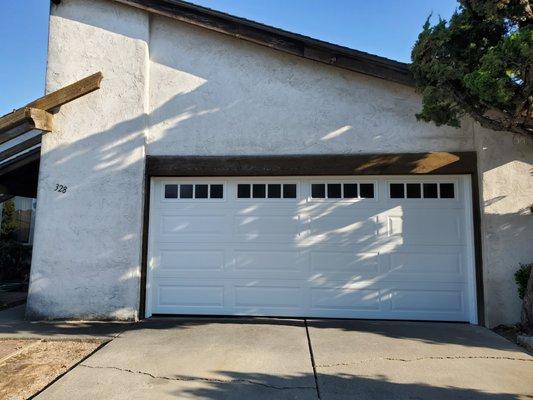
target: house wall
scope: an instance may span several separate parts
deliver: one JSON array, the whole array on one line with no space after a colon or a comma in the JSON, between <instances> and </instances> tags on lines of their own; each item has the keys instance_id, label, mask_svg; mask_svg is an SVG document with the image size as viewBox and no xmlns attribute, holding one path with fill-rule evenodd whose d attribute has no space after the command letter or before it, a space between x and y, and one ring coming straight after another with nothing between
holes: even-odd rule
<instances>
[{"instance_id":1,"label":"house wall","mask_svg":"<svg viewBox=\"0 0 533 400\"><path fill-rule=\"evenodd\" d=\"M467 124L465 129L443 128L417 122L414 114L419 111L420 100L412 88L296 57L165 17L153 16L151 22L150 51L150 128L147 140L147 153L160 155L179 154L219 155L230 154L304 154L386 152L420 152L432 150L472 150L473 146L471 125Z\"/></svg>"},{"instance_id":2,"label":"house wall","mask_svg":"<svg viewBox=\"0 0 533 400\"><path fill-rule=\"evenodd\" d=\"M481 183L482 237L485 294L486 316L486 324L492 327L501 324L512 324L519 321L521 303L517 294L517 287L514 280L514 274L520 263L533 263L533 247L531 243L533 236L533 163L533 141L508 133L495 132L475 126L475 144L478 156L479 179Z\"/></svg>"},{"instance_id":3,"label":"house wall","mask_svg":"<svg viewBox=\"0 0 533 400\"><path fill-rule=\"evenodd\" d=\"M34 256L29 305L30 315L49 317L135 318L138 302L141 217L143 193L142 180L144 154L157 155L312 154L447 151L478 151L484 184L483 200L491 199L492 184L531 187L530 174L523 174L530 160L515 161L517 149L508 143L487 152L481 151L490 134L483 133L486 140L477 138L474 124L467 121L458 129L417 122L414 115L420 108L420 98L412 88L303 59L163 17L152 15L106 0L63 0L60 6L52 8L47 90L52 90L101 69L104 75L102 89L62 108L55 122L58 132L44 136ZM494 279L512 281L512 266L501 267L502 262L525 262L533 258L527 239L518 234L512 245L523 244L523 250L511 259L505 255L505 242L510 241L502 234L501 226L521 224L531 229L531 215L520 219L515 214L514 191L503 188L507 197L497 208L485 207L486 212L504 216L499 224L492 224L483 217L484 244L491 249L483 255L486 266L498 270L485 273L486 297L499 296L506 312L489 310L490 324L518 319L514 287L511 282L503 288ZM64 196L53 192L56 182L70 187ZM499 164L490 153L499 152L508 157L507 164ZM53 282L59 282L61 290L51 290ZM502 250L493 250L494 241L501 245Z\"/></svg>"},{"instance_id":4,"label":"house wall","mask_svg":"<svg viewBox=\"0 0 533 400\"><path fill-rule=\"evenodd\" d=\"M144 149L146 124L149 18L145 13L107 1L67 0L51 8L46 91L51 92L98 71L102 71L105 78L99 90L62 107L55 117L55 132L43 136L38 191L38 200L31 277L26 315L33 318L134 319L138 317L141 234L143 206ZM55 191L56 184L67 186L66 194Z\"/></svg>"}]
</instances>

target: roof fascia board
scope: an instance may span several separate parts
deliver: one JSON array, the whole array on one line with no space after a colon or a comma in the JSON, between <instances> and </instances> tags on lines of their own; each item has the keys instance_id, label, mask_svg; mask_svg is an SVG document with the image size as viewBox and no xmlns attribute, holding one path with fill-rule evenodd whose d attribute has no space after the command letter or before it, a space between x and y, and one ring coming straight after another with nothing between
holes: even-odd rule
<instances>
[{"instance_id":1,"label":"roof fascia board","mask_svg":"<svg viewBox=\"0 0 533 400\"><path fill-rule=\"evenodd\" d=\"M356 72L380 78L413 87L415 83L408 64L403 63L329 43L262 24L178 0L114 0L114 1L142 9L146 11L162 15L251 42L301 57Z\"/></svg>"}]
</instances>

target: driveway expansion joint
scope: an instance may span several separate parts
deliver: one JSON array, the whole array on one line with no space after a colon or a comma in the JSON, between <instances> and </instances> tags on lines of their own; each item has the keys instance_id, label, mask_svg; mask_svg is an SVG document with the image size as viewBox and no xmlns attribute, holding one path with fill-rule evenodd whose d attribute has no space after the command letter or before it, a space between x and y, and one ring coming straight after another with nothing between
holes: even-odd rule
<instances>
[{"instance_id":1,"label":"driveway expansion joint","mask_svg":"<svg viewBox=\"0 0 533 400\"><path fill-rule=\"evenodd\" d=\"M304 319L304 324L305 328L308 347L310 357L310 361L312 366L315 385L316 392L318 400L321 400L321 395L319 386L318 377L313 349L310 336L308 323L307 319Z\"/></svg>"},{"instance_id":2,"label":"driveway expansion joint","mask_svg":"<svg viewBox=\"0 0 533 400\"><path fill-rule=\"evenodd\" d=\"M388 357L372 359L361 360L353 362L345 362L329 364L317 364L315 368L329 368L339 366L346 366L355 365L363 363L373 362L378 361L387 361L410 362L422 361L429 360L459 360L480 359L501 360L505 360L525 362L533 362L533 358L523 358L503 356L430 356L428 357L422 357L410 359Z\"/></svg>"},{"instance_id":3,"label":"driveway expansion joint","mask_svg":"<svg viewBox=\"0 0 533 400\"><path fill-rule=\"evenodd\" d=\"M246 379L229 379L227 380L221 379L194 377L178 376L172 377L155 375L144 371L139 371L111 366L99 366L83 364L79 364L79 366L92 369L110 369L128 373L147 376L153 379L158 379L172 381L193 382L197 381L202 382L206 382L230 384L236 383L239 384L246 384L255 385L277 390L315 390L315 386L277 386Z\"/></svg>"}]
</instances>

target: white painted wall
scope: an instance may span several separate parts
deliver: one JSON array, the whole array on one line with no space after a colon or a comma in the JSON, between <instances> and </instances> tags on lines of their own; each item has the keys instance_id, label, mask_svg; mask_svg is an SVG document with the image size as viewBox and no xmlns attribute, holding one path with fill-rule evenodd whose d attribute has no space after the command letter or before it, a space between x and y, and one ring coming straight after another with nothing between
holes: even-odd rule
<instances>
[{"instance_id":1,"label":"white painted wall","mask_svg":"<svg viewBox=\"0 0 533 400\"><path fill-rule=\"evenodd\" d=\"M416 121L414 114L420 109L420 98L411 88L303 59L163 17L152 15L106 0L63 0L60 6L52 7L47 90L51 91L99 70L104 74L102 89L63 107L54 120L57 132L44 136L34 254L28 312L37 317L135 318L138 304L141 218L143 194L142 179L144 154L163 155L296 154L449 151L478 151L483 184L483 201L490 201L499 189L506 196L504 201L486 206L483 222L486 272L485 279L491 324L516 320L519 316L512 274L515 263L533 261L527 235L517 235L511 240L502 228L528 233L533 225L531 215L517 215L517 206L526 207L531 187L531 149L518 148L510 143L490 143L490 137L503 137L498 133L486 134L467 121L462 129L444 128ZM70 187L65 195L53 192L56 182ZM522 250L507 254L508 244Z\"/></svg>"}]
</instances>

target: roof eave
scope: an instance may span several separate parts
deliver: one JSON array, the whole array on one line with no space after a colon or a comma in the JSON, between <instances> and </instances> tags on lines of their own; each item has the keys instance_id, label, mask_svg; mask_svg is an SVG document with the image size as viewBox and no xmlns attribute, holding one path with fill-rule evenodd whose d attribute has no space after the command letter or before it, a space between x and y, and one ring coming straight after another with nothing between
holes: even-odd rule
<instances>
[{"instance_id":1,"label":"roof eave","mask_svg":"<svg viewBox=\"0 0 533 400\"><path fill-rule=\"evenodd\" d=\"M414 86L414 80L407 64L304 36L224 13L179 0L113 0L150 12L162 15L251 42L301 57L341 68L410 86Z\"/></svg>"}]
</instances>

